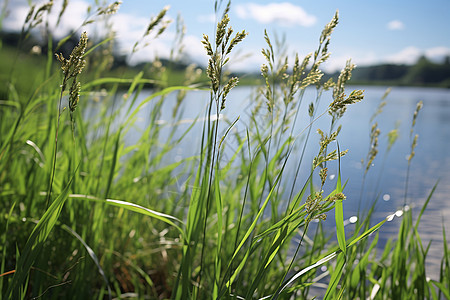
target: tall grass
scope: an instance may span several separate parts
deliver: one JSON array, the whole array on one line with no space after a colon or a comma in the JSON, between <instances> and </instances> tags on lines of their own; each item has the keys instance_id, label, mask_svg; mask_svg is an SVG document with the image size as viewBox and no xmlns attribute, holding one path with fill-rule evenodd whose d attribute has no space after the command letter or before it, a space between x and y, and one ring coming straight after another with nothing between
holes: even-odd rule
<instances>
[{"instance_id":1,"label":"tall grass","mask_svg":"<svg viewBox=\"0 0 450 300\"><path fill-rule=\"evenodd\" d=\"M2 299L74 298L205 299L286 299L295 298L354 299L449 298L450 264L445 232L440 277L434 280L427 277L425 262L429 245L423 245L418 232L421 217L433 193L434 188L413 224L412 209L406 206L379 223L371 224L372 207L366 215L360 214L354 231L350 232L343 217L346 184L339 170L347 150L341 150L338 142L341 129L339 121L349 106L364 99L363 91L344 92L354 66L349 60L336 81L324 81L320 67L329 57L328 48L333 30L338 25L338 14L324 27L316 50L301 60L297 54L291 66L280 42L273 44L268 33L264 35L267 46L261 53L267 61L261 68L263 83L252 101L252 113L246 121L235 116L229 121L220 117L234 99L228 95L240 80L230 76L226 68L235 48L245 43L246 31L233 31L228 15L230 3L221 10L221 2L216 2L215 9L218 20L213 37L204 36L202 41L209 59L206 71L209 82L202 82L194 67L187 68L184 86L169 86L167 69L157 61L145 67L153 70L154 78L144 78L144 70L132 78L107 76L112 56L112 37L92 44L84 34L70 56L57 55L61 68L55 63L54 52L58 53L49 40L44 74L33 91L16 88L26 74L19 69L19 59L14 63L4 86L5 98L0 101L0 169L1 249L0 290ZM209 100L190 126L182 126L184 95L200 90L209 92ZM378 231L383 224L402 215L398 238L389 240L381 254L377 253ZM165 7L150 23L142 40L136 42L131 52L138 51L148 37L156 38L167 28ZM28 39L28 30L45 20L50 4L31 8L22 33L22 40ZM173 150L192 136L198 136L197 155L174 159ZM146 126L136 141L130 145L127 135L138 127L136 121L145 108L149 106ZM118 2L98 9L85 23L91 23L118 10ZM172 92L178 95L172 109L172 119L161 123L163 108ZM329 214L334 214L336 243L321 227ZM330 125L314 134L312 128L316 120L329 117ZM337 183L329 190L328 169L336 169ZM377 134L374 128L368 167L375 154ZM317 149L313 161L304 160L306 149ZM305 99L305 89L316 89L316 99ZM308 119L310 124L295 132L300 118ZM294 178L287 178L286 165L295 166ZM330 101L325 111L319 111L319 101ZM144 86L152 84L152 93L144 97ZM410 164L414 155L415 137L411 145ZM308 111L301 111L302 104L308 106ZM413 117L413 127L420 109ZM332 99L321 99L330 93Z\"/></svg>"}]
</instances>

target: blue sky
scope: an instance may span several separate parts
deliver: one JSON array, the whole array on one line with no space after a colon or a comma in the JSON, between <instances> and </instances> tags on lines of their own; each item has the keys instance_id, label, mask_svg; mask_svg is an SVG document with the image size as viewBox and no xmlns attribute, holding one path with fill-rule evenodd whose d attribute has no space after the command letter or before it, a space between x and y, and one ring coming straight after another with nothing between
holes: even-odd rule
<instances>
[{"instance_id":1,"label":"blue sky","mask_svg":"<svg viewBox=\"0 0 450 300\"><path fill-rule=\"evenodd\" d=\"M328 71L342 68L348 59L361 66L387 62L394 63L414 63L421 54L437 62L450 53L450 0L406 1L379 0L375 1L354 0L348 1L323 0L319 1L236 1L232 1L230 14L231 24L235 31L246 30L249 34L237 49L238 57L230 67L237 70L258 70L264 60L260 52L265 45L263 34L265 28L274 41L274 36L285 37L288 45L288 53L292 58L295 52L304 55L316 49L320 33L325 24L331 19L337 9L339 12L339 24L333 35L330 49L332 56L325 67ZM133 62L167 56L172 46L175 35L175 21L180 13L186 27L184 46L186 56L200 64L205 63L207 59L200 41L204 32L212 37L214 30L214 0L188 1L184 0L170 1L151 1L123 0L118 12L112 19L113 29L117 35L121 51L129 54L135 41L142 36L151 18L166 6L171 6L166 17L173 21L166 33L132 56ZM71 28L78 28L85 18L87 5L95 5L95 1L81 0L70 0L64 23L57 29L56 35L62 35ZM8 15L3 24L4 28L11 29L20 28L28 10L28 0L8 1ZM50 23L55 22L61 6L62 0L55 0L54 9L49 17ZM87 28L88 34L104 32L105 28L98 23ZM2 7L5 0L0 0Z\"/></svg>"}]
</instances>

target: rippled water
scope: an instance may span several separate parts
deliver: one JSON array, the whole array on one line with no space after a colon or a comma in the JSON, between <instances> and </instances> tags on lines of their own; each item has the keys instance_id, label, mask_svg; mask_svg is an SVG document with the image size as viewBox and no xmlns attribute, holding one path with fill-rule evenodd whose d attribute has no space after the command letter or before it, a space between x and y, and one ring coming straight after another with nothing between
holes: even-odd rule
<instances>
[{"instance_id":1,"label":"rippled water","mask_svg":"<svg viewBox=\"0 0 450 300\"><path fill-rule=\"evenodd\" d=\"M342 159L341 172L344 181L350 179L344 191L347 197L344 203L345 219L356 214L361 199L361 210L368 209L373 203L374 199L378 199L373 221L377 222L401 208L404 202L407 162L406 158L410 152L410 132L412 117L418 101L422 100L424 105L418 116L414 130L419 136L414 158L411 163L409 183L406 203L413 208L413 215L417 215L435 183L439 180L439 184L423 217L419 229L424 245L432 241L427 263L430 267L430 275L434 276L438 275L439 263L443 250L442 227L444 222L448 237L450 230L450 154L450 89L395 87L386 99L387 103L380 115L376 117L381 133L379 140L379 154L367 175L362 199L360 195L364 170L361 164L361 159L366 157L369 147L370 118L378 106L385 91L386 87L362 87L354 86L347 90L365 89L365 98L363 102L350 107L340 122L342 129L338 139L341 149L350 149L349 153ZM244 130L252 107L252 94L256 91L250 87L238 87L233 90L228 98L227 107L223 113L222 120L233 120L240 115L240 120L236 126L237 130ZM205 109L209 96L209 92L197 91L188 93L182 106L183 112L179 135L197 118L204 117ZM197 123L180 146L173 150L173 160L197 154L201 131L201 122ZM305 161L311 161L317 150L318 136L315 131L318 127L328 133L330 120L325 116L314 124L310 149L306 152ZM380 247L389 237L396 236L401 219L395 218L380 229ZM166 98L159 124L164 124L170 120L173 105L177 101L173 93ZM153 104L149 103L138 114L137 127L145 128L148 124L148 117ZM394 128L398 128L400 136L390 152L386 155L387 133ZM311 89L306 92L301 108L307 111L307 104L315 99L315 90ZM308 124L309 118L304 114L303 119L298 120L295 130L299 134ZM336 183L336 164L330 166L329 176L330 186ZM331 98L331 93L324 93L319 110L324 111ZM305 181L310 167L301 173L301 185ZM327 220L324 225L329 230L333 230L333 220ZM131 143L137 139L137 135L130 134L127 142ZM143 99L150 95L152 91L145 91L139 96ZM293 174L295 168L287 169L287 174ZM295 152L290 159L296 162Z\"/></svg>"}]
</instances>

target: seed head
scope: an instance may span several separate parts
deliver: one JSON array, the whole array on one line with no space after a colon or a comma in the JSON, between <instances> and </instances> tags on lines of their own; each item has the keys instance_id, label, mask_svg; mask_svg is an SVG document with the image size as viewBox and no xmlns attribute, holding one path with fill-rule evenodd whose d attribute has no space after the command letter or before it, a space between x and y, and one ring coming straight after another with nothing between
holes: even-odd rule
<instances>
[{"instance_id":1,"label":"seed head","mask_svg":"<svg viewBox=\"0 0 450 300\"><path fill-rule=\"evenodd\" d=\"M410 154L407 159L408 161L408 163L410 163L412 159L415 155L415 149L417 145L418 135L417 133L414 137L413 141L411 145L411 150Z\"/></svg>"},{"instance_id":2,"label":"seed head","mask_svg":"<svg viewBox=\"0 0 450 300\"><path fill-rule=\"evenodd\" d=\"M419 101L416 106L416 111L415 109L412 122L411 131L412 134L413 128L415 126L417 117L419 112L422 108L423 106L423 102L421 101Z\"/></svg>"},{"instance_id":3,"label":"seed head","mask_svg":"<svg viewBox=\"0 0 450 300\"><path fill-rule=\"evenodd\" d=\"M87 42L88 40L86 32L83 32L80 38L79 42L74 48L68 59L64 58L63 54L55 54L57 58L60 62L62 71L64 75L63 82L61 86L61 92L64 92L66 90L69 79L72 79L72 83L69 92L69 108L72 114L75 110L79 101L81 86L80 82L77 80L77 76L81 73L85 66L86 62L83 58L87 47Z\"/></svg>"}]
</instances>

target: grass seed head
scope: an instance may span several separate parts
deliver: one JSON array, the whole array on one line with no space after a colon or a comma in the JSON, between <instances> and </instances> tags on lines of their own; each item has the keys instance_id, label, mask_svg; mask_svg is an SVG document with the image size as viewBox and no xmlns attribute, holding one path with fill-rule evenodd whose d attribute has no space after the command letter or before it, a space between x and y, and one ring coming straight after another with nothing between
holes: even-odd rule
<instances>
[{"instance_id":1,"label":"grass seed head","mask_svg":"<svg viewBox=\"0 0 450 300\"><path fill-rule=\"evenodd\" d=\"M54 3L53 4L53 0L50 1L41 5L36 12L35 15L34 19L36 20L42 18L42 16L45 12L50 13Z\"/></svg>"},{"instance_id":2,"label":"grass seed head","mask_svg":"<svg viewBox=\"0 0 450 300\"><path fill-rule=\"evenodd\" d=\"M341 72L335 85L333 91L333 99L337 99L339 97L343 94L346 82L351 79L353 69L355 68L355 65L351 63L351 60L348 60L345 67Z\"/></svg>"},{"instance_id":3,"label":"grass seed head","mask_svg":"<svg viewBox=\"0 0 450 300\"><path fill-rule=\"evenodd\" d=\"M222 20L217 25L214 47L214 50L208 36L204 33L202 43L209 58L206 73L211 81L211 86L213 93L217 96L215 100L219 104L220 100L220 109L224 109L225 105L226 97L232 88L236 86L238 82L238 78L236 77L231 78L221 91L222 82L226 80L225 77L224 67L228 62L230 58L226 56L231 52L233 48L245 38L247 34L245 31L239 32L230 41L233 31L228 25L230 21L228 14L224 13Z\"/></svg>"},{"instance_id":4,"label":"grass seed head","mask_svg":"<svg viewBox=\"0 0 450 300\"><path fill-rule=\"evenodd\" d=\"M336 193L333 197L331 197L330 201L343 200L347 199L346 198L345 193L344 195L341 191L340 193Z\"/></svg>"},{"instance_id":5,"label":"grass seed head","mask_svg":"<svg viewBox=\"0 0 450 300\"><path fill-rule=\"evenodd\" d=\"M325 167L320 170L319 175L321 179L321 186L323 187L325 183L327 177L327 173L328 169Z\"/></svg>"},{"instance_id":6,"label":"grass seed head","mask_svg":"<svg viewBox=\"0 0 450 300\"><path fill-rule=\"evenodd\" d=\"M158 24L160 24L160 23L170 8L170 6L165 6L159 13L156 17L152 18L150 22L144 35L145 36L149 35Z\"/></svg>"},{"instance_id":7,"label":"grass seed head","mask_svg":"<svg viewBox=\"0 0 450 300\"><path fill-rule=\"evenodd\" d=\"M411 151L407 159L408 161L408 163L410 163L412 159L415 155L415 149L417 145L418 135L417 133L414 137L413 141L411 145Z\"/></svg>"},{"instance_id":8,"label":"grass seed head","mask_svg":"<svg viewBox=\"0 0 450 300\"><path fill-rule=\"evenodd\" d=\"M230 20L228 14L225 14L221 21L217 24L216 39L216 47L220 47L218 46L221 45L224 37L227 32L227 27L229 23ZM232 32L231 28L230 26L230 29Z\"/></svg>"},{"instance_id":9,"label":"grass seed head","mask_svg":"<svg viewBox=\"0 0 450 300\"><path fill-rule=\"evenodd\" d=\"M320 213L323 209L325 204L323 198L323 190L320 191L308 196L305 205L305 209L308 215L306 222L309 222L315 219L322 220L326 220L326 215L322 213Z\"/></svg>"},{"instance_id":10,"label":"grass seed head","mask_svg":"<svg viewBox=\"0 0 450 300\"><path fill-rule=\"evenodd\" d=\"M60 22L62 17L65 12L68 5L68 0L64 0L62 6L61 11L60 11L56 25L57 26L58 26Z\"/></svg>"},{"instance_id":11,"label":"grass seed head","mask_svg":"<svg viewBox=\"0 0 450 300\"><path fill-rule=\"evenodd\" d=\"M398 129L396 128L397 129L392 129L388 134L388 151L389 151L397 140L399 136Z\"/></svg>"},{"instance_id":12,"label":"grass seed head","mask_svg":"<svg viewBox=\"0 0 450 300\"><path fill-rule=\"evenodd\" d=\"M308 111L308 115L312 118L314 114L314 104L312 101L309 105Z\"/></svg>"},{"instance_id":13,"label":"grass seed head","mask_svg":"<svg viewBox=\"0 0 450 300\"><path fill-rule=\"evenodd\" d=\"M343 93L343 84L342 86L342 92L334 98L334 101L329 105L328 112L334 119L338 119L342 117L346 110L347 106L362 101L364 97L364 91L362 90L356 90L352 91L348 97ZM335 85L339 85L339 82Z\"/></svg>"},{"instance_id":14,"label":"grass seed head","mask_svg":"<svg viewBox=\"0 0 450 300\"><path fill-rule=\"evenodd\" d=\"M317 168L319 166L324 162L329 161L336 160L340 157L341 157L345 156L348 151L349 150L341 151L338 156L338 154L336 150L331 151L329 154L326 154L326 151L329 144L336 139L342 127L341 124L337 129L336 131L332 132L329 137L327 134L326 134L320 129L316 130L321 136L319 143L320 147L318 155L313 159L313 169Z\"/></svg>"},{"instance_id":15,"label":"grass seed head","mask_svg":"<svg viewBox=\"0 0 450 300\"><path fill-rule=\"evenodd\" d=\"M88 37L86 32L82 32L79 43L75 47L67 60L62 54L55 54L57 59L60 61L62 70L64 75L63 82L61 88L63 93L66 89L69 79L72 79L72 84L69 91L69 108L71 112L74 112L76 108L79 101L79 97L81 88L81 84L77 79L77 77L83 70L87 62L83 59L87 46Z\"/></svg>"},{"instance_id":16,"label":"grass seed head","mask_svg":"<svg viewBox=\"0 0 450 300\"><path fill-rule=\"evenodd\" d=\"M203 44L205 49L206 49L207 55L211 57L213 56L213 52L211 44L209 40L209 39L208 35L204 34L203 33L203 37L202 44Z\"/></svg>"},{"instance_id":17,"label":"grass seed head","mask_svg":"<svg viewBox=\"0 0 450 300\"><path fill-rule=\"evenodd\" d=\"M322 31L319 41L321 45L325 40L327 40L332 33L334 29L338 24L339 15L339 11L337 10L331 21L326 25Z\"/></svg>"},{"instance_id":18,"label":"grass seed head","mask_svg":"<svg viewBox=\"0 0 450 300\"><path fill-rule=\"evenodd\" d=\"M122 3L121 1L116 1L111 4L105 7L102 7L97 10L97 14L98 16L103 15L111 15L116 13Z\"/></svg>"},{"instance_id":19,"label":"grass seed head","mask_svg":"<svg viewBox=\"0 0 450 300\"><path fill-rule=\"evenodd\" d=\"M43 18L45 13L49 14L50 13L53 6L53 1L49 1L49 2L44 3L36 9L36 5L32 5L29 10L24 23L22 29L24 32L28 32L43 22ZM25 27L27 27L26 31Z\"/></svg>"},{"instance_id":20,"label":"grass seed head","mask_svg":"<svg viewBox=\"0 0 450 300\"><path fill-rule=\"evenodd\" d=\"M423 101L419 101L416 106L416 110L414 111L414 115L413 115L411 131L412 131L413 127L415 126L418 114L422 108L423 106Z\"/></svg>"},{"instance_id":21,"label":"grass seed head","mask_svg":"<svg viewBox=\"0 0 450 300\"><path fill-rule=\"evenodd\" d=\"M80 95L81 87L81 85L79 81L74 80L69 91L69 108L71 112L74 112L78 104Z\"/></svg>"},{"instance_id":22,"label":"grass seed head","mask_svg":"<svg viewBox=\"0 0 450 300\"><path fill-rule=\"evenodd\" d=\"M335 83L331 77L329 80L325 82L322 86L324 90L329 90L329 89L334 87Z\"/></svg>"},{"instance_id":23,"label":"grass seed head","mask_svg":"<svg viewBox=\"0 0 450 300\"><path fill-rule=\"evenodd\" d=\"M369 152L367 156L367 161L365 171L365 173L367 173L372 165L373 162L378 153L378 138L381 132L379 128L377 123L374 123L371 128L370 138L371 144Z\"/></svg>"},{"instance_id":24,"label":"grass seed head","mask_svg":"<svg viewBox=\"0 0 450 300\"><path fill-rule=\"evenodd\" d=\"M25 20L25 23L28 23L31 19L33 15L35 7L36 7L36 5L32 5L30 8Z\"/></svg>"},{"instance_id":25,"label":"grass seed head","mask_svg":"<svg viewBox=\"0 0 450 300\"><path fill-rule=\"evenodd\" d=\"M237 77L232 77L224 87L222 93L221 109L222 111L225 107L226 98L231 89L235 87L238 84L239 80Z\"/></svg>"},{"instance_id":26,"label":"grass seed head","mask_svg":"<svg viewBox=\"0 0 450 300\"><path fill-rule=\"evenodd\" d=\"M232 39L228 48L225 54L226 55L228 55L235 46L239 43L244 40L244 38L249 34L244 30L242 31L237 33L233 39Z\"/></svg>"},{"instance_id":27,"label":"grass seed head","mask_svg":"<svg viewBox=\"0 0 450 300\"><path fill-rule=\"evenodd\" d=\"M304 89L310 85L314 85L314 84L318 83L323 76L323 72L318 69L313 69L315 70L310 70L312 71L308 73L308 76L301 81L300 89Z\"/></svg>"}]
</instances>

